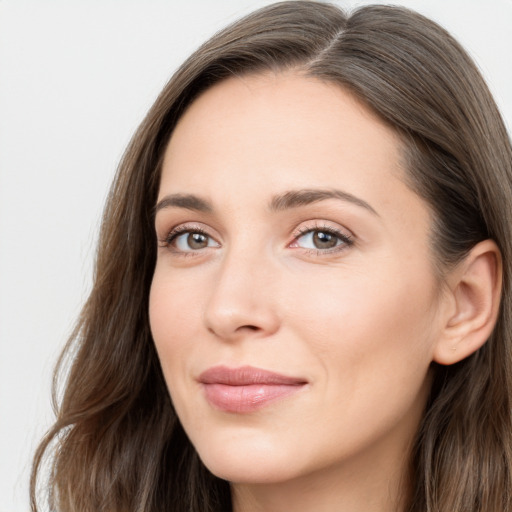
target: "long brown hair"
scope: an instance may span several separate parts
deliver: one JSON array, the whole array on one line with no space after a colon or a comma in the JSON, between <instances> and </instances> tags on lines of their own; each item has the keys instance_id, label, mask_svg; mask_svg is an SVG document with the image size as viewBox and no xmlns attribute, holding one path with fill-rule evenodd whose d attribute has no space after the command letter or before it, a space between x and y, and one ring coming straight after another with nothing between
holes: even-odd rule
<instances>
[{"instance_id":1,"label":"long brown hair","mask_svg":"<svg viewBox=\"0 0 512 512\"><path fill-rule=\"evenodd\" d=\"M478 241L494 238L502 253L504 265L503 294L498 322L491 337L479 351L456 365L436 367L431 395L410 461L412 487L407 510L418 512L500 512L512 510L512 431L510 394L512 387L512 149L504 124L485 83L470 58L443 28L414 12L400 7L370 6L358 9L349 16L333 5L304 1L275 4L257 11L224 30L200 47L180 68L161 93L132 140L122 160L105 209L98 248L93 289L56 370L55 387L65 377L62 396L54 396L58 418L35 454L31 485L32 511L37 511L38 478L47 461L50 481L43 491L49 500L51 509L66 512L93 511L97 512L226 511L231 509L229 484L208 473L183 431L171 404L151 337L148 318L148 297L156 256L153 216L163 152L180 115L202 91L227 77L270 70L294 69L350 90L400 134L404 143L409 185L430 204L435 218L431 236L440 273L462 259Z\"/></svg>"}]
</instances>

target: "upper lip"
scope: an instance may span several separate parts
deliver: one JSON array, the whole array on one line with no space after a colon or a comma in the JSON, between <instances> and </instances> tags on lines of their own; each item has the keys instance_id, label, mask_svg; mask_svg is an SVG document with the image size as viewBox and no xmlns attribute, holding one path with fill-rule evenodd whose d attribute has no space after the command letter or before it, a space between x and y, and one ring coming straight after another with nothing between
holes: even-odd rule
<instances>
[{"instance_id":1,"label":"upper lip","mask_svg":"<svg viewBox=\"0 0 512 512\"><path fill-rule=\"evenodd\" d=\"M249 366L231 368L224 366L214 366L201 373L198 380L204 384L221 384L235 386L239 386L259 384L266 385L301 385L307 382L304 378L287 376L263 369Z\"/></svg>"}]
</instances>

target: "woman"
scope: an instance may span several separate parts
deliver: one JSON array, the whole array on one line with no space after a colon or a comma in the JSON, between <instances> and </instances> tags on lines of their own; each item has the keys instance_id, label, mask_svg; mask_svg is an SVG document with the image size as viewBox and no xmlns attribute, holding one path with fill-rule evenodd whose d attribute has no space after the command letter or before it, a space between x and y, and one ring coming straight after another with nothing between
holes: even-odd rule
<instances>
[{"instance_id":1,"label":"woman","mask_svg":"<svg viewBox=\"0 0 512 512\"><path fill-rule=\"evenodd\" d=\"M469 57L444 30L416 13L396 7L364 7L348 16L332 5L308 2L285 2L259 10L210 39L181 67L158 98L126 152L108 202L102 227L94 287L65 355L76 350L56 423L37 452L32 486L34 511L36 479L44 453L53 448L50 505L57 510L212 510L512 511L510 398L512 147L489 91Z\"/></svg>"}]
</instances>

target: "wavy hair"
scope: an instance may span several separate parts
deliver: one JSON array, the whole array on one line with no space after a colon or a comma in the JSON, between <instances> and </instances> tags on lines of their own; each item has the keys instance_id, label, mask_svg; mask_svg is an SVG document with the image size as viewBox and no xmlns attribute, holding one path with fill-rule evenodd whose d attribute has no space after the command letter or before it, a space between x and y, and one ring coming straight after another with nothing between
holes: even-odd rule
<instances>
[{"instance_id":1,"label":"wavy hair","mask_svg":"<svg viewBox=\"0 0 512 512\"><path fill-rule=\"evenodd\" d=\"M148 297L157 254L153 218L164 149L180 116L201 92L228 77L254 73L292 69L351 91L400 135L404 142L409 187L430 204L434 217L432 241L440 274L462 259L475 244L490 237L499 245L504 261L503 292L498 322L489 340L481 349L456 365L435 367L432 390L411 456L410 500L405 510L417 512L500 512L512 510L511 346L512 342L512 147L501 117L479 70L458 43L440 26L409 9L385 6L364 6L348 15L334 5L308 1L278 3L259 10L221 31L197 50L171 78L135 134L121 162L105 208L96 260L93 288L56 369L53 392L57 418L35 454L31 485L32 511L37 512L40 490L52 509L62 512L125 512L198 511L223 512L231 509L229 484L208 472L184 433L170 401L149 328ZM42 474L49 476L45 486L41 486ZM64 381L62 396L56 391Z\"/></svg>"}]
</instances>

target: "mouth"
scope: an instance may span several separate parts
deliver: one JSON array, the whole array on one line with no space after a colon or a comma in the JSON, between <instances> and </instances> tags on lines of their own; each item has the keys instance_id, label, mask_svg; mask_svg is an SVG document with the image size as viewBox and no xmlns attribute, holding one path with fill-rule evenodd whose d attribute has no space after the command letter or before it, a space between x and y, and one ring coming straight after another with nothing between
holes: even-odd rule
<instances>
[{"instance_id":1,"label":"mouth","mask_svg":"<svg viewBox=\"0 0 512 512\"><path fill-rule=\"evenodd\" d=\"M247 366L235 368L230 368L223 366L216 366L207 370L200 375L198 380L202 384L206 399L213 407L224 412L239 413L249 413L257 410L272 402L282 399L296 393L304 388L308 382L303 378L290 377L258 368Z\"/></svg>"}]
</instances>

